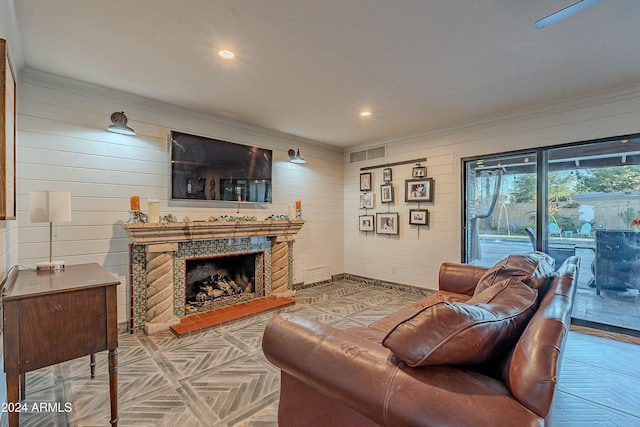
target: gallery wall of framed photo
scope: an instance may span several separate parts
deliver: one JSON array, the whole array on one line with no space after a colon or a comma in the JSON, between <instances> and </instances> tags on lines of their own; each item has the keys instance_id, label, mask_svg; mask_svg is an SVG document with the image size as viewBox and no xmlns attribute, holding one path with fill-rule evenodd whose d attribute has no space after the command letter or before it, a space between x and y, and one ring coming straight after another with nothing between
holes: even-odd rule
<instances>
[{"instance_id":1,"label":"gallery wall of framed photo","mask_svg":"<svg viewBox=\"0 0 640 427\"><path fill-rule=\"evenodd\" d=\"M359 216L358 228L360 232L391 236L400 234L401 223L403 219L398 211L394 211L397 202L403 199L401 193L399 198L397 192L404 192L404 210L408 207L408 216L404 221L413 229L419 231L420 227L430 227L429 210L424 208L420 203L434 204L434 179L427 175L427 167L421 164L427 159L425 158L384 165L372 166L361 168L359 187L360 191L358 205L360 209L364 209L364 213ZM409 176L410 168L410 178L404 179L404 185L393 185L394 166L400 176ZM387 208L384 211L369 212L370 209L376 209L376 198L379 202L379 209ZM409 167L410 163L414 167Z\"/></svg>"}]
</instances>

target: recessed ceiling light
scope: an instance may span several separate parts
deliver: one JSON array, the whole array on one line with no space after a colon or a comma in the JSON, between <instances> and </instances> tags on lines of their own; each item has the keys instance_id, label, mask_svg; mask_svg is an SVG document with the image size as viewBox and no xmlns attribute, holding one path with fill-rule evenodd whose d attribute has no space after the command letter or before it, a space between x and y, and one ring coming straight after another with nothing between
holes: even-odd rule
<instances>
[{"instance_id":1,"label":"recessed ceiling light","mask_svg":"<svg viewBox=\"0 0 640 427\"><path fill-rule=\"evenodd\" d=\"M371 111L362 111L361 113L360 111L360 116L363 117L368 117L372 115Z\"/></svg>"},{"instance_id":2,"label":"recessed ceiling light","mask_svg":"<svg viewBox=\"0 0 640 427\"><path fill-rule=\"evenodd\" d=\"M225 59L232 59L236 56L235 55L232 51L226 50L220 50L218 53L220 57L224 58Z\"/></svg>"}]
</instances>

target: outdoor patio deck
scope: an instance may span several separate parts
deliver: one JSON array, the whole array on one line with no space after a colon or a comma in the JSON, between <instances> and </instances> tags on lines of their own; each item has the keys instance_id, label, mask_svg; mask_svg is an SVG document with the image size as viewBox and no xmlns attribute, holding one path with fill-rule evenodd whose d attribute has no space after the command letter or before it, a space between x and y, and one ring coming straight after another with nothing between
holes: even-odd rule
<instances>
[{"instance_id":1,"label":"outdoor patio deck","mask_svg":"<svg viewBox=\"0 0 640 427\"><path fill-rule=\"evenodd\" d=\"M577 294L572 316L579 320L633 330L640 331L640 295L638 290L618 291L603 289L600 295L596 295L596 289L588 286L593 278L592 265L595 255L595 245L593 239L579 238L563 238L561 239L552 239L550 243L554 244L558 243L575 245L575 252L581 259ZM473 263L477 265L491 266L509 254L531 252L531 241L525 236L491 236L483 235L480 239L482 258Z\"/></svg>"}]
</instances>

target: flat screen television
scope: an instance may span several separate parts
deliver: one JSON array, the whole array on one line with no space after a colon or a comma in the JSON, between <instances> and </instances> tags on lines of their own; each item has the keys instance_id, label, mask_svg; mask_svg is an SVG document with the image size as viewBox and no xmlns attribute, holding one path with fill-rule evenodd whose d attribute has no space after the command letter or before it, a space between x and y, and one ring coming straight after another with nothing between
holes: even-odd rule
<instances>
[{"instance_id":1,"label":"flat screen television","mask_svg":"<svg viewBox=\"0 0 640 427\"><path fill-rule=\"evenodd\" d=\"M272 150L221 140L171 131L170 136L171 180L170 196L172 201L207 201L272 203Z\"/></svg>"}]
</instances>

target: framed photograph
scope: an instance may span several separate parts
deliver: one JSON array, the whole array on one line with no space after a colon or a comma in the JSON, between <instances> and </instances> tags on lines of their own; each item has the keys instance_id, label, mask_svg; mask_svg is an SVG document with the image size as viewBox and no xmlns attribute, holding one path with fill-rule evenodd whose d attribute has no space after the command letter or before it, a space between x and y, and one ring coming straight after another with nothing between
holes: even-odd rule
<instances>
[{"instance_id":1,"label":"framed photograph","mask_svg":"<svg viewBox=\"0 0 640 427\"><path fill-rule=\"evenodd\" d=\"M386 183L388 183L392 181L392 169L390 168L387 168L383 169L383 181Z\"/></svg>"},{"instance_id":2,"label":"framed photograph","mask_svg":"<svg viewBox=\"0 0 640 427\"><path fill-rule=\"evenodd\" d=\"M412 169L412 178L421 178L426 176L426 166L417 166Z\"/></svg>"},{"instance_id":3,"label":"framed photograph","mask_svg":"<svg viewBox=\"0 0 640 427\"><path fill-rule=\"evenodd\" d=\"M372 188L372 174L370 173L361 173L360 176L360 191L370 191Z\"/></svg>"},{"instance_id":4,"label":"framed photograph","mask_svg":"<svg viewBox=\"0 0 640 427\"><path fill-rule=\"evenodd\" d=\"M399 232L399 213L376 213L376 232L379 234L384 234L397 235Z\"/></svg>"},{"instance_id":5,"label":"framed photograph","mask_svg":"<svg viewBox=\"0 0 640 427\"><path fill-rule=\"evenodd\" d=\"M375 231L375 219L373 215L360 215L359 218L359 231Z\"/></svg>"},{"instance_id":6,"label":"framed photograph","mask_svg":"<svg viewBox=\"0 0 640 427\"><path fill-rule=\"evenodd\" d=\"M373 209L374 207L374 193L372 192L366 192L359 195L359 208L362 209Z\"/></svg>"},{"instance_id":7,"label":"framed photograph","mask_svg":"<svg viewBox=\"0 0 640 427\"><path fill-rule=\"evenodd\" d=\"M394 199L393 186L392 184L385 184L380 186L381 194L381 200L380 198L381 203L392 203Z\"/></svg>"},{"instance_id":8,"label":"framed photograph","mask_svg":"<svg viewBox=\"0 0 640 427\"><path fill-rule=\"evenodd\" d=\"M423 178L421 179L413 179L405 181L405 202L433 202L433 193L434 187L432 178Z\"/></svg>"},{"instance_id":9,"label":"framed photograph","mask_svg":"<svg viewBox=\"0 0 640 427\"><path fill-rule=\"evenodd\" d=\"M414 209L410 209L409 214L409 224L414 225L429 225L429 211L427 210Z\"/></svg>"},{"instance_id":10,"label":"framed photograph","mask_svg":"<svg viewBox=\"0 0 640 427\"><path fill-rule=\"evenodd\" d=\"M16 138L16 85L10 64L6 40L0 39L0 77L1 81L0 88L0 199L0 220L16 220L16 148L15 144Z\"/></svg>"}]
</instances>

